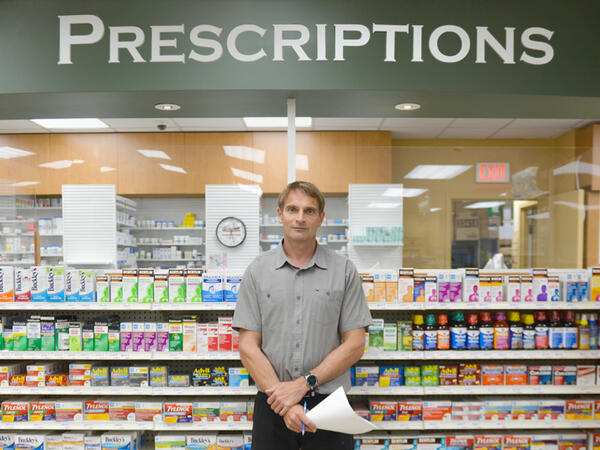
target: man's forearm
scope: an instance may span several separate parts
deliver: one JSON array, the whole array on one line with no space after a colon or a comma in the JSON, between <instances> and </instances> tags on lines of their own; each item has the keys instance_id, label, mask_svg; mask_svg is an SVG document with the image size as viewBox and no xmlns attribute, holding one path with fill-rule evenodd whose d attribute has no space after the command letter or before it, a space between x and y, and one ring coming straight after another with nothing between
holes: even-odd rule
<instances>
[{"instance_id":1,"label":"man's forearm","mask_svg":"<svg viewBox=\"0 0 600 450\"><path fill-rule=\"evenodd\" d=\"M342 374L347 370L361 358L364 352L364 329L360 329L351 331L348 338L339 346L327 355L321 363L311 371L318 378L319 384L323 384L334 379Z\"/></svg>"},{"instance_id":2,"label":"man's forearm","mask_svg":"<svg viewBox=\"0 0 600 450\"><path fill-rule=\"evenodd\" d=\"M277 375L270 362L260 348L253 345L252 347L244 349L240 349L240 355L243 366L247 369L250 375L261 389L265 391L279 382Z\"/></svg>"}]
</instances>

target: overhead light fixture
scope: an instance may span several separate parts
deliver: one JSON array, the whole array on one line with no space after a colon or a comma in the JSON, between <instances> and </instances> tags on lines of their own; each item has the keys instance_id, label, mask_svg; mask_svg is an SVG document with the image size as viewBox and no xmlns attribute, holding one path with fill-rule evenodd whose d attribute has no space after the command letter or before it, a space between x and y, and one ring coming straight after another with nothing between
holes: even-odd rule
<instances>
[{"instance_id":1,"label":"overhead light fixture","mask_svg":"<svg viewBox=\"0 0 600 450\"><path fill-rule=\"evenodd\" d=\"M10 186L15 187L22 187L27 186L40 184L40 182L38 181L21 181L23 182L19 182L11 184Z\"/></svg>"},{"instance_id":2,"label":"overhead light fixture","mask_svg":"<svg viewBox=\"0 0 600 450\"><path fill-rule=\"evenodd\" d=\"M182 168L181 167L164 164L160 164L161 167L165 170L179 173L186 174L188 173Z\"/></svg>"},{"instance_id":3,"label":"overhead light fixture","mask_svg":"<svg viewBox=\"0 0 600 450\"><path fill-rule=\"evenodd\" d=\"M175 111L181 109L180 105L169 103L160 103L154 105L155 109L162 111Z\"/></svg>"},{"instance_id":4,"label":"overhead light fixture","mask_svg":"<svg viewBox=\"0 0 600 450\"><path fill-rule=\"evenodd\" d=\"M117 170L118 169L111 167L107 166L104 166L100 167L100 173L104 173Z\"/></svg>"},{"instance_id":5,"label":"overhead light fixture","mask_svg":"<svg viewBox=\"0 0 600 450\"><path fill-rule=\"evenodd\" d=\"M309 169L308 156L306 155L301 155L297 154L296 157L296 169L299 170L308 171Z\"/></svg>"},{"instance_id":6,"label":"overhead light fixture","mask_svg":"<svg viewBox=\"0 0 600 450\"><path fill-rule=\"evenodd\" d=\"M224 151L227 156L234 158L250 161L261 164L264 164L265 154L265 150L255 149L250 147L244 146L223 146Z\"/></svg>"},{"instance_id":7,"label":"overhead light fixture","mask_svg":"<svg viewBox=\"0 0 600 450\"><path fill-rule=\"evenodd\" d=\"M421 108L421 105L416 103L403 103L395 105L395 109L403 111L412 111L417 110Z\"/></svg>"},{"instance_id":8,"label":"overhead light fixture","mask_svg":"<svg viewBox=\"0 0 600 450\"><path fill-rule=\"evenodd\" d=\"M97 129L108 128L108 125L96 118L76 118L72 119L32 119L31 121L44 128L56 130L63 129L65 130L70 129Z\"/></svg>"},{"instance_id":9,"label":"overhead light fixture","mask_svg":"<svg viewBox=\"0 0 600 450\"><path fill-rule=\"evenodd\" d=\"M409 172L404 178L409 179L426 179L430 180L439 179L452 179L470 169L473 165L419 165Z\"/></svg>"},{"instance_id":10,"label":"overhead light fixture","mask_svg":"<svg viewBox=\"0 0 600 450\"><path fill-rule=\"evenodd\" d=\"M500 206L505 205L506 202L502 201L481 201L483 202L479 202L473 203L467 206L464 207L467 209L481 209L496 208Z\"/></svg>"},{"instance_id":11,"label":"overhead light fixture","mask_svg":"<svg viewBox=\"0 0 600 450\"><path fill-rule=\"evenodd\" d=\"M63 169L68 168L72 166L72 161L70 160L58 160L60 161L56 161L45 163L39 164L39 167L49 168L56 169Z\"/></svg>"},{"instance_id":12,"label":"overhead light fixture","mask_svg":"<svg viewBox=\"0 0 600 450\"><path fill-rule=\"evenodd\" d=\"M284 129L288 127L288 117L244 117L243 120L247 128L254 129ZM296 117L295 122L296 128L312 128L312 117Z\"/></svg>"},{"instance_id":13,"label":"overhead light fixture","mask_svg":"<svg viewBox=\"0 0 600 450\"><path fill-rule=\"evenodd\" d=\"M139 149L136 151L146 157L151 158L168 160L172 160L171 159L165 152L158 150L153 150Z\"/></svg>"},{"instance_id":14,"label":"overhead light fixture","mask_svg":"<svg viewBox=\"0 0 600 450\"><path fill-rule=\"evenodd\" d=\"M367 207L369 208L382 209L393 209L398 207L402 205L401 203L394 203L374 202L370 202Z\"/></svg>"},{"instance_id":15,"label":"overhead light fixture","mask_svg":"<svg viewBox=\"0 0 600 450\"><path fill-rule=\"evenodd\" d=\"M235 168L231 168L232 172L235 177L242 178L259 184L263 182L263 176L261 175Z\"/></svg>"},{"instance_id":16,"label":"overhead light fixture","mask_svg":"<svg viewBox=\"0 0 600 450\"><path fill-rule=\"evenodd\" d=\"M7 146L0 146L0 159L9 159L30 156L35 154L35 153L15 148Z\"/></svg>"}]
</instances>

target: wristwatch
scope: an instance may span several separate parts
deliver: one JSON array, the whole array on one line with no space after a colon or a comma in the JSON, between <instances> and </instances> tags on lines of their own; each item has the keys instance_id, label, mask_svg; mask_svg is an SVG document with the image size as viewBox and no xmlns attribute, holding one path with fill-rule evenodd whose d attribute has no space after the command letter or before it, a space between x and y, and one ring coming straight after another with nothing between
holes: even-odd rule
<instances>
[{"instance_id":1,"label":"wristwatch","mask_svg":"<svg viewBox=\"0 0 600 450\"><path fill-rule=\"evenodd\" d=\"M318 385L318 380L317 376L311 373L309 373L305 375L306 384L310 391L314 391Z\"/></svg>"}]
</instances>

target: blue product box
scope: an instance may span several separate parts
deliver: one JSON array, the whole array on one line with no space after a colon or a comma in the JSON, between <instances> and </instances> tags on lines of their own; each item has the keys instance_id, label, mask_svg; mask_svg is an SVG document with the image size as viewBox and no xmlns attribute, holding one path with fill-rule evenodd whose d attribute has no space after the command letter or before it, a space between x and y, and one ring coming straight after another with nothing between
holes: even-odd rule
<instances>
[{"instance_id":1,"label":"blue product box","mask_svg":"<svg viewBox=\"0 0 600 450\"><path fill-rule=\"evenodd\" d=\"M47 281L45 272L45 268L41 266L32 266L31 269L31 302L47 302Z\"/></svg>"},{"instance_id":2,"label":"blue product box","mask_svg":"<svg viewBox=\"0 0 600 450\"><path fill-rule=\"evenodd\" d=\"M403 368L402 366L379 366L379 386L381 387L404 386Z\"/></svg>"},{"instance_id":3,"label":"blue product box","mask_svg":"<svg viewBox=\"0 0 600 450\"><path fill-rule=\"evenodd\" d=\"M238 295L240 286L242 279L242 274L230 274L225 277L224 284L224 302L237 302Z\"/></svg>"},{"instance_id":4,"label":"blue product box","mask_svg":"<svg viewBox=\"0 0 600 450\"><path fill-rule=\"evenodd\" d=\"M355 386L378 386L379 382L379 366L359 367L361 366L355 368Z\"/></svg>"},{"instance_id":5,"label":"blue product box","mask_svg":"<svg viewBox=\"0 0 600 450\"><path fill-rule=\"evenodd\" d=\"M350 374L351 386L355 386L355 368L353 365L350 369Z\"/></svg>"},{"instance_id":6,"label":"blue product box","mask_svg":"<svg viewBox=\"0 0 600 450\"><path fill-rule=\"evenodd\" d=\"M589 299L589 292L588 283L584 281L581 281L577 283L577 287L578 297L579 301L588 301Z\"/></svg>"},{"instance_id":7,"label":"blue product box","mask_svg":"<svg viewBox=\"0 0 600 450\"><path fill-rule=\"evenodd\" d=\"M45 274L47 281L47 286L46 297L48 302L65 302L65 272L64 267L56 266L50 266L46 268Z\"/></svg>"},{"instance_id":8,"label":"blue product box","mask_svg":"<svg viewBox=\"0 0 600 450\"><path fill-rule=\"evenodd\" d=\"M65 292L65 298L66 302L80 302L79 287L79 270L65 270L65 284L64 288Z\"/></svg>"},{"instance_id":9,"label":"blue product box","mask_svg":"<svg viewBox=\"0 0 600 450\"><path fill-rule=\"evenodd\" d=\"M246 368L240 368L234 367L236 368L229 368L229 386L245 387L249 387L249 375Z\"/></svg>"},{"instance_id":10,"label":"blue product box","mask_svg":"<svg viewBox=\"0 0 600 450\"><path fill-rule=\"evenodd\" d=\"M202 293L203 302L224 302L223 283L223 276L215 274L206 274L206 272L203 276Z\"/></svg>"}]
</instances>

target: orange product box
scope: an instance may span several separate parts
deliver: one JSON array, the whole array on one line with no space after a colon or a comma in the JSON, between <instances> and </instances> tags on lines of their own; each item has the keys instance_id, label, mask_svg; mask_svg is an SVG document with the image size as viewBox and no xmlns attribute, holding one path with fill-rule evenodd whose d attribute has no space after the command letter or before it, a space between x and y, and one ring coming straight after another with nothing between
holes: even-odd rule
<instances>
[{"instance_id":1,"label":"orange product box","mask_svg":"<svg viewBox=\"0 0 600 450\"><path fill-rule=\"evenodd\" d=\"M592 420L594 415L593 411L594 405L594 401L590 400L567 400L565 404L565 416L566 420Z\"/></svg>"},{"instance_id":2,"label":"orange product box","mask_svg":"<svg viewBox=\"0 0 600 450\"><path fill-rule=\"evenodd\" d=\"M505 385L504 374L504 365L486 365L481 365L481 369L482 385Z\"/></svg>"},{"instance_id":3,"label":"orange product box","mask_svg":"<svg viewBox=\"0 0 600 450\"><path fill-rule=\"evenodd\" d=\"M378 271L373 274L374 278L374 282L373 301L377 303L386 303L386 286L385 277L386 273L383 271Z\"/></svg>"},{"instance_id":4,"label":"orange product box","mask_svg":"<svg viewBox=\"0 0 600 450\"><path fill-rule=\"evenodd\" d=\"M423 403L423 420L428 421L451 420L452 412L452 401L427 401Z\"/></svg>"},{"instance_id":5,"label":"orange product box","mask_svg":"<svg viewBox=\"0 0 600 450\"><path fill-rule=\"evenodd\" d=\"M503 450L529 450L531 443L531 436L527 435L504 435L504 441Z\"/></svg>"},{"instance_id":6,"label":"orange product box","mask_svg":"<svg viewBox=\"0 0 600 450\"><path fill-rule=\"evenodd\" d=\"M29 404L29 421L47 421L56 419L55 402L53 401L31 401Z\"/></svg>"},{"instance_id":7,"label":"orange product box","mask_svg":"<svg viewBox=\"0 0 600 450\"><path fill-rule=\"evenodd\" d=\"M592 436L592 450L600 450L600 433L594 433Z\"/></svg>"},{"instance_id":8,"label":"orange product box","mask_svg":"<svg viewBox=\"0 0 600 450\"><path fill-rule=\"evenodd\" d=\"M446 438L445 448L458 449L473 449L474 437L471 435L447 435Z\"/></svg>"},{"instance_id":9,"label":"orange product box","mask_svg":"<svg viewBox=\"0 0 600 450\"><path fill-rule=\"evenodd\" d=\"M110 420L109 407L109 401L105 400L86 400L84 403L84 420L88 421L99 420Z\"/></svg>"},{"instance_id":10,"label":"orange product box","mask_svg":"<svg viewBox=\"0 0 600 450\"><path fill-rule=\"evenodd\" d=\"M595 400L594 405L594 420L600 420L600 400Z\"/></svg>"},{"instance_id":11,"label":"orange product box","mask_svg":"<svg viewBox=\"0 0 600 450\"><path fill-rule=\"evenodd\" d=\"M395 271L387 271L385 274L385 283L386 299L386 303L398 303L398 273Z\"/></svg>"},{"instance_id":12,"label":"orange product box","mask_svg":"<svg viewBox=\"0 0 600 450\"><path fill-rule=\"evenodd\" d=\"M193 404L190 402L165 402L163 412L165 424L189 423L193 423Z\"/></svg>"},{"instance_id":13,"label":"orange product box","mask_svg":"<svg viewBox=\"0 0 600 450\"><path fill-rule=\"evenodd\" d=\"M411 303L415 301L413 289L414 289L414 269L410 268L406 268L402 269L399 269L398 276L398 283L397 292L398 298L400 302L407 302Z\"/></svg>"},{"instance_id":14,"label":"orange product box","mask_svg":"<svg viewBox=\"0 0 600 450\"><path fill-rule=\"evenodd\" d=\"M527 365L505 365L505 381L506 385L527 385L528 373Z\"/></svg>"},{"instance_id":15,"label":"orange product box","mask_svg":"<svg viewBox=\"0 0 600 450\"><path fill-rule=\"evenodd\" d=\"M64 401L60 400L55 402L56 417L56 421L79 421L83 420L83 402L81 401L66 400Z\"/></svg>"},{"instance_id":16,"label":"orange product box","mask_svg":"<svg viewBox=\"0 0 600 450\"><path fill-rule=\"evenodd\" d=\"M374 302L374 278L372 274L368 273L360 273L361 282L364 294L367 302Z\"/></svg>"},{"instance_id":17,"label":"orange product box","mask_svg":"<svg viewBox=\"0 0 600 450\"><path fill-rule=\"evenodd\" d=\"M131 400L122 400L118 401L109 401L109 420L126 421L131 420L135 420L135 402Z\"/></svg>"},{"instance_id":18,"label":"orange product box","mask_svg":"<svg viewBox=\"0 0 600 450\"><path fill-rule=\"evenodd\" d=\"M475 435L474 438L473 450L499 450L502 448L503 440L503 435Z\"/></svg>"},{"instance_id":19,"label":"orange product box","mask_svg":"<svg viewBox=\"0 0 600 450\"><path fill-rule=\"evenodd\" d=\"M400 401L397 405L397 417L398 421L423 421L423 407L422 402L418 401Z\"/></svg>"},{"instance_id":20,"label":"orange product box","mask_svg":"<svg viewBox=\"0 0 600 450\"><path fill-rule=\"evenodd\" d=\"M26 375L22 374L24 375L13 375L9 377L9 386L25 386L26 379Z\"/></svg>"},{"instance_id":21,"label":"orange product box","mask_svg":"<svg viewBox=\"0 0 600 450\"><path fill-rule=\"evenodd\" d=\"M29 405L27 401L12 401L6 400L1 403L2 421L5 422L24 422L28 421L28 413Z\"/></svg>"},{"instance_id":22,"label":"orange product box","mask_svg":"<svg viewBox=\"0 0 600 450\"><path fill-rule=\"evenodd\" d=\"M46 378L45 382L46 386L67 386L68 384L68 375L66 374L54 374L52 375L47 375Z\"/></svg>"},{"instance_id":23,"label":"orange product box","mask_svg":"<svg viewBox=\"0 0 600 450\"><path fill-rule=\"evenodd\" d=\"M393 401L370 401L370 422L397 421L397 402Z\"/></svg>"}]
</instances>

